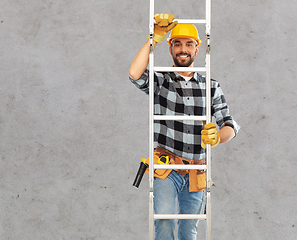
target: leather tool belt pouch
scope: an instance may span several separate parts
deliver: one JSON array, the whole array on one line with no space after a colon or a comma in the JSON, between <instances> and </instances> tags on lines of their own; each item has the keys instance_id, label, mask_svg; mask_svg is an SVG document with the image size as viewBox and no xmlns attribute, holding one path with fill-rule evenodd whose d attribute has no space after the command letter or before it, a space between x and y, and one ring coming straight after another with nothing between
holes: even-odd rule
<instances>
[{"instance_id":1,"label":"leather tool belt pouch","mask_svg":"<svg viewBox=\"0 0 297 240\"><path fill-rule=\"evenodd\" d=\"M206 175L204 170L198 170L192 169L188 170L176 169L175 171L179 174L183 175L188 173L189 175L189 191L192 192L196 192L200 191L205 190L206 186ZM165 155L169 157L170 159L170 163L168 164L182 164L180 165L187 164L203 165L207 164L205 159L197 160L191 160L183 158L182 158L167 150L160 147L157 147L154 152L154 164L158 164L158 161L161 155ZM172 170L173 169L155 169L154 176L163 180L169 175ZM149 164L149 159L147 159L145 163ZM146 173L149 174L149 170L147 167Z\"/></svg>"},{"instance_id":2,"label":"leather tool belt pouch","mask_svg":"<svg viewBox=\"0 0 297 240\"><path fill-rule=\"evenodd\" d=\"M154 172L154 177L155 177L159 178L163 180L169 175L172 170L173 169L155 169ZM154 152L154 164L158 164L160 156L165 154L163 150L167 150L157 147ZM168 156L169 156L170 160L169 164L175 164L175 162L173 158L166 154ZM145 163L149 165L149 158L147 158ZM149 168L147 168L145 172L147 174L149 174ZM159 149L162 149L162 151L159 151Z\"/></svg>"}]
</instances>

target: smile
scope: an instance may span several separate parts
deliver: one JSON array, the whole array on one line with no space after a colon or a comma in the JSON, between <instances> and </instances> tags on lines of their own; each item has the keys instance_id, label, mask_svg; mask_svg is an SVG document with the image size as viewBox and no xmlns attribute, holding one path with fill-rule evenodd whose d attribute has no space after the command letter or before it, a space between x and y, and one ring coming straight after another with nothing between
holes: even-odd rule
<instances>
[{"instance_id":1,"label":"smile","mask_svg":"<svg viewBox=\"0 0 297 240\"><path fill-rule=\"evenodd\" d=\"M191 57L188 55L183 55L185 54L181 55L177 55L177 57L185 59L186 58Z\"/></svg>"}]
</instances>

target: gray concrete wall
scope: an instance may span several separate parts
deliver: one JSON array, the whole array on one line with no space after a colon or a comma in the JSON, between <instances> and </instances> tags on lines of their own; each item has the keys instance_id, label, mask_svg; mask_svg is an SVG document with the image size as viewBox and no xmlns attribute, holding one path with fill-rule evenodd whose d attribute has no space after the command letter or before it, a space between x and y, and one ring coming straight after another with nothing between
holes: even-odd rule
<instances>
[{"instance_id":1,"label":"gray concrete wall","mask_svg":"<svg viewBox=\"0 0 297 240\"><path fill-rule=\"evenodd\" d=\"M110 240L131 240L148 239L148 182L146 177L139 189L133 188L132 184L140 159L148 155L148 98L128 81L128 68L135 54L147 39L148 25L149 1L81 0L1 0L0 5L0 207L0 239L11 240ZM216 185L212 189L212 239L269 240L294 240L297 234L296 169L296 90L296 18L297 1L260 0L254 1L225 0L212 2L212 77L220 81L233 115L242 128L237 138L227 144L218 146L213 152L213 179ZM156 2L155 12L172 12L178 18L204 18L204 1L180 1L164 0ZM156 63L165 67L172 64L166 43L161 43L156 50ZM204 61L203 46L197 65ZM201 221L201 240L205 234Z\"/></svg>"}]
</instances>

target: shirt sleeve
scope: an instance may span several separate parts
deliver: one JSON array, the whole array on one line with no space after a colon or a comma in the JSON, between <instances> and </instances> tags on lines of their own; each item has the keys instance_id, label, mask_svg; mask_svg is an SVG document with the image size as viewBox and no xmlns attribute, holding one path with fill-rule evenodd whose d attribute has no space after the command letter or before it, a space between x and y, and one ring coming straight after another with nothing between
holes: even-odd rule
<instances>
[{"instance_id":1,"label":"shirt sleeve","mask_svg":"<svg viewBox=\"0 0 297 240\"><path fill-rule=\"evenodd\" d=\"M149 72L147 68L144 73L142 75L138 80L134 80L129 76L130 81L139 89L148 95L149 93Z\"/></svg>"},{"instance_id":2,"label":"shirt sleeve","mask_svg":"<svg viewBox=\"0 0 297 240\"><path fill-rule=\"evenodd\" d=\"M212 114L216 119L217 125L219 126L219 130L225 126L229 126L233 128L235 132L235 134L237 134L240 128L240 127L234 119L230 114L229 112L229 108L226 102L225 97L219 83L215 81L214 82L214 86L212 86Z\"/></svg>"},{"instance_id":3,"label":"shirt sleeve","mask_svg":"<svg viewBox=\"0 0 297 240\"><path fill-rule=\"evenodd\" d=\"M149 95L149 71L147 68L142 75L138 80L134 80L129 76L130 81L139 89L148 95ZM158 72L155 72L154 75L154 92L156 95L165 79L163 74Z\"/></svg>"}]
</instances>

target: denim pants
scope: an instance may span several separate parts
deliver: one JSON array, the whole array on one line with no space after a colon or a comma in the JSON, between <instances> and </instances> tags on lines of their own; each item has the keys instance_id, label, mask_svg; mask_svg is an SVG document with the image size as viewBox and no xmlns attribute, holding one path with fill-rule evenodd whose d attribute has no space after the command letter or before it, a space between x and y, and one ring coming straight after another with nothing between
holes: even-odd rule
<instances>
[{"instance_id":1,"label":"denim pants","mask_svg":"<svg viewBox=\"0 0 297 240\"><path fill-rule=\"evenodd\" d=\"M165 180L155 178L154 183L154 209L156 214L176 214L176 205L179 214L200 214L202 210L203 201L204 197L204 191L198 192L189 192L189 174L181 175L176 172L177 171L172 171ZM175 219L155 219L155 240L174 240ZM178 240L196 240L198 223L198 219L179 219L178 222ZM177 200L177 206L176 203L176 198Z\"/></svg>"}]
</instances>

